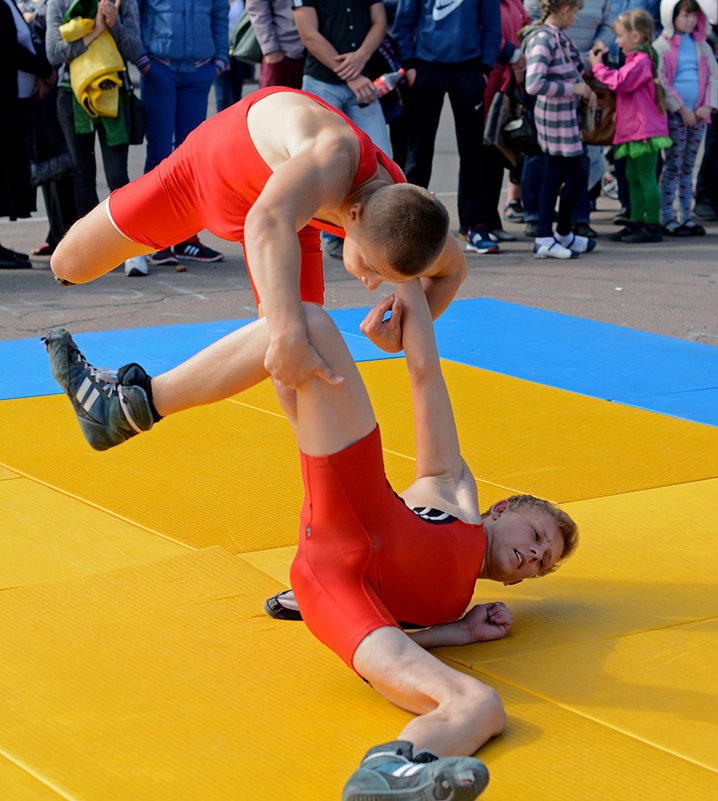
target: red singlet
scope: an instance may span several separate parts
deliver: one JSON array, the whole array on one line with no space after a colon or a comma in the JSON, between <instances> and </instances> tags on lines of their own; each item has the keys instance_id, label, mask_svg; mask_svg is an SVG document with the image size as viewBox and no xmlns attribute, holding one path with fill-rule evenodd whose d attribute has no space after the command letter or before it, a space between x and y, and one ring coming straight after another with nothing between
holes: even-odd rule
<instances>
[{"instance_id":1,"label":"red singlet","mask_svg":"<svg viewBox=\"0 0 718 801\"><path fill-rule=\"evenodd\" d=\"M482 525L471 525L455 519L444 524L430 522L415 514L393 491L385 476L378 425L368 436L338 453L322 457L301 456L305 496L300 522L299 547L291 568L291 582L304 620L313 634L341 657L351 667L356 646L371 632L383 626L398 626L396 620L406 620L425 626L457 620L469 606L485 555L486 537Z\"/></svg>"},{"instance_id":2,"label":"red singlet","mask_svg":"<svg viewBox=\"0 0 718 801\"><path fill-rule=\"evenodd\" d=\"M400 169L346 116L316 96L285 87L269 87L251 94L198 126L173 153L150 172L111 193L108 203L110 218L117 229L132 241L159 250L184 241L204 229L226 240L244 242L244 221L249 210L263 189L272 172L256 150L247 126L247 115L251 106L271 94L282 92L303 94L344 119L360 142L360 159L352 190L374 174L378 163L387 169L395 183L405 183L406 179ZM303 301L323 303L324 286L319 230L345 236L342 228L315 219L299 232L302 258L301 288Z\"/></svg>"}]
</instances>

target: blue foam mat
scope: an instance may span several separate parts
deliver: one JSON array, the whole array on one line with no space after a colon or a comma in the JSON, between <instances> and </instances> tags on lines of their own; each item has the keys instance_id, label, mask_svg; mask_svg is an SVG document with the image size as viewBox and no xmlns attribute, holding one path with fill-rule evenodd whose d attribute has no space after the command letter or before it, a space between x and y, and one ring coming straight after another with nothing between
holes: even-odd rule
<instances>
[{"instance_id":1,"label":"blue foam mat","mask_svg":"<svg viewBox=\"0 0 718 801\"><path fill-rule=\"evenodd\" d=\"M613 401L714 426L718 425L718 349L703 345L485 298L454 301L435 325L440 356L456 362L593 397ZM72 335L93 364L115 368L130 361L138 361L152 374L168 369L249 320L186 324ZM58 393L58 388L51 375L44 350L38 339L0 342L0 400ZM355 361L394 357L374 347L358 330L367 308L334 310L329 312L344 336Z\"/></svg>"}]
</instances>

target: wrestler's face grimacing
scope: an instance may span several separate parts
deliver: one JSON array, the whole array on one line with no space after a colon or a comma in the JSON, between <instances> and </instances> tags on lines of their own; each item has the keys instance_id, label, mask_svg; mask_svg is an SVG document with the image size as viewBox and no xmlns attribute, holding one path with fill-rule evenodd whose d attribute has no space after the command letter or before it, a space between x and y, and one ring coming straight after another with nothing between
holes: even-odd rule
<instances>
[{"instance_id":1,"label":"wrestler's face grimacing","mask_svg":"<svg viewBox=\"0 0 718 801\"><path fill-rule=\"evenodd\" d=\"M343 259L346 270L355 277L370 291L377 289L383 282L400 283L410 280L408 276L400 274L391 266L382 246L376 244L367 237L356 233L348 234L345 239L343 251Z\"/></svg>"}]
</instances>

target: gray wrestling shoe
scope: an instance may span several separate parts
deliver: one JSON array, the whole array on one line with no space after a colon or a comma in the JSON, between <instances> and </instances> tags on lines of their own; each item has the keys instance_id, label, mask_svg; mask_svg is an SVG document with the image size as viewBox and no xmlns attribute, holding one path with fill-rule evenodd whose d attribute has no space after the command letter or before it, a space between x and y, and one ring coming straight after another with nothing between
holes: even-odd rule
<instances>
[{"instance_id":1,"label":"gray wrestling shoe","mask_svg":"<svg viewBox=\"0 0 718 801\"><path fill-rule=\"evenodd\" d=\"M356 772L345 786L341 801L472 801L485 789L489 779L488 771L481 761L468 757L450 757L440 758L426 750L414 756L412 743L405 741L395 741L369 749Z\"/></svg>"},{"instance_id":2,"label":"gray wrestling shoe","mask_svg":"<svg viewBox=\"0 0 718 801\"><path fill-rule=\"evenodd\" d=\"M91 366L75 344L68 331L59 327L42 339L48 352L53 375L71 401L83 433L89 444L96 450L104 450L119 444L140 432L149 430L153 424L153 416L145 390L136 384L138 377L146 377L144 370L137 364L125 365L117 374Z\"/></svg>"}]
</instances>

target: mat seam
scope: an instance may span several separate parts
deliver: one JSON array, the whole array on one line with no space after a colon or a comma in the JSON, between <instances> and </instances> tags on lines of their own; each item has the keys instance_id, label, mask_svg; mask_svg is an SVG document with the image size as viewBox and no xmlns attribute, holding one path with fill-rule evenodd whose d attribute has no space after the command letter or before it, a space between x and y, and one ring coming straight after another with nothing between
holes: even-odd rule
<instances>
[{"instance_id":1,"label":"mat seam","mask_svg":"<svg viewBox=\"0 0 718 801\"><path fill-rule=\"evenodd\" d=\"M521 657L551 652L566 649L609 642L639 635L667 630L695 624L718 620L718 615L710 615L710 616L688 620L670 624L642 629L606 637L583 641L579 643L575 643L546 648L525 651L520 654ZM476 663L476 669L480 669L480 665L497 663L515 659L518 656L503 656ZM442 655L443 657L459 664L464 664L455 658ZM472 664L468 669L475 669Z\"/></svg>"},{"instance_id":2,"label":"mat seam","mask_svg":"<svg viewBox=\"0 0 718 801\"><path fill-rule=\"evenodd\" d=\"M642 743L662 752L673 756L683 761L718 775L718 769L697 760L676 752L664 746L618 727L598 718L546 696L540 693L509 681L487 671L477 671L504 685L525 693L566 711L576 715L636 741Z\"/></svg>"},{"instance_id":3,"label":"mat seam","mask_svg":"<svg viewBox=\"0 0 718 801\"><path fill-rule=\"evenodd\" d=\"M0 755L5 758L9 762L17 767L44 786L54 792L67 801L79 801L76 796L68 795L53 784L40 776L34 771L24 764L16 759L0 748Z\"/></svg>"},{"instance_id":4,"label":"mat seam","mask_svg":"<svg viewBox=\"0 0 718 801\"><path fill-rule=\"evenodd\" d=\"M90 507L137 528L160 538L182 546L189 550L198 550L187 544L121 515L89 500L83 497L49 483L15 468L11 468L6 464L0 461L0 466L17 473L18 476L72 499L80 502Z\"/></svg>"}]
</instances>

